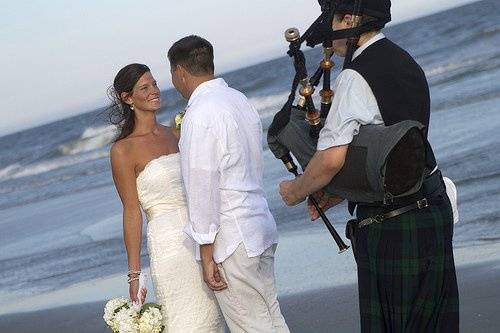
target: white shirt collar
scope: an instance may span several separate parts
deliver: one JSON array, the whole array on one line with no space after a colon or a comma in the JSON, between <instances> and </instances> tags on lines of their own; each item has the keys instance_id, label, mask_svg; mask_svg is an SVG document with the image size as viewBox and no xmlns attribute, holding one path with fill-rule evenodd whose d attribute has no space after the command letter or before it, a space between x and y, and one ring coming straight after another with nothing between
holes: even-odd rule
<instances>
[{"instance_id":1,"label":"white shirt collar","mask_svg":"<svg viewBox=\"0 0 500 333\"><path fill-rule=\"evenodd\" d=\"M385 36L384 34L380 32L369 40L355 51L353 55L353 60L358 56L367 48L376 42L386 37Z\"/></svg>"},{"instance_id":2,"label":"white shirt collar","mask_svg":"<svg viewBox=\"0 0 500 333\"><path fill-rule=\"evenodd\" d=\"M188 106L188 109L191 104L196 98L198 96L204 92L214 87L226 87L228 86L224 79L220 78L216 78L211 80L202 83L193 91L188 101L187 108Z\"/></svg>"}]
</instances>

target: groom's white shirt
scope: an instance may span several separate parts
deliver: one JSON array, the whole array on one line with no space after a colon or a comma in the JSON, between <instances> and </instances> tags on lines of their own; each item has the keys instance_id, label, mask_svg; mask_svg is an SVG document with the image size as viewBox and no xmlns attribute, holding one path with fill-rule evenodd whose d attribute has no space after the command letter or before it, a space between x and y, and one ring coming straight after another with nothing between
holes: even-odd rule
<instances>
[{"instance_id":1,"label":"groom's white shirt","mask_svg":"<svg viewBox=\"0 0 500 333\"><path fill-rule=\"evenodd\" d=\"M275 221L269 210L262 186L263 167L262 144L262 126L258 113L249 103L246 97L238 91L229 87L224 80L220 78L201 83L191 95L183 121L179 145L181 156L181 166L189 213L189 222L183 230L199 244L214 244L214 260L218 263L222 262L232 254L242 241L248 256L253 257L261 254L278 240ZM197 247L197 259L199 259L199 247Z\"/></svg>"}]
</instances>

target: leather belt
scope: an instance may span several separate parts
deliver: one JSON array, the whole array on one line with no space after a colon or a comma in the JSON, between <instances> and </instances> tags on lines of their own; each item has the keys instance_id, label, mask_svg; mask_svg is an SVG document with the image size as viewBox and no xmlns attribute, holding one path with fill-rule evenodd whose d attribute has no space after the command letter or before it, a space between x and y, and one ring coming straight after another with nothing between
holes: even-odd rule
<instances>
[{"instance_id":1,"label":"leather belt","mask_svg":"<svg viewBox=\"0 0 500 333\"><path fill-rule=\"evenodd\" d=\"M386 213L377 215L374 217L370 217L362 220L357 224L358 228L364 227L374 223L381 223L386 220L403 214L415 209L423 209L429 207L430 204L428 198L424 198L411 204Z\"/></svg>"},{"instance_id":2,"label":"leather belt","mask_svg":"<svg viewBox=\"0 0 500 333\"><path fill-rule=\"evenodd\" d=\"M373 207L389 209L394 208L411 205L424 198L428 199L440 196L445 192L445 187L442 178L440 170L437 170L424 180L421 190L416 193L409 196L398 198L394 198L389 202L385 203L381 202L363 203L357 203L349 202L349 206L348 206L350 214L354 216L354 211L356 207Z\"/></svg>"}]
</instances>

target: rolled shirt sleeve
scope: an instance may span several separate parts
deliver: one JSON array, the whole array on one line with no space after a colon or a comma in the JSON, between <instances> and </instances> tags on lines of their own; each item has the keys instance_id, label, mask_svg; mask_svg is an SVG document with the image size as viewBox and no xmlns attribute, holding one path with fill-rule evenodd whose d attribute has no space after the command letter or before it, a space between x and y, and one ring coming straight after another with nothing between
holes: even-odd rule
<instances>
[{"instance_id":1,"label":"rolled shirt sleeve","mask_svg":"<svg viewBox=\"0 0 500 333\"><path fill-rule=\"evenodd\" d=\"M220 142L209 127L198 121L185 117L183 121L181 139L179 144L181 152L181 166L182 176L185 188L189 217L189 221L184 230L197 244L212 244L219 230L220 224L220 219L219 215L220 207L220 165L223 155L223 151Z\"/></svg>"},{"instance_id":2,"label":"rolled shirt sleeve","mask_svg":"<svg viewBox=\"0 0 500 333\"><path fill-rule=\"evenodd\" d=\"M332 107L326 119L325 124L320 134L317 146L317 150L324 150L336 146L346 145L352 142L354 136L358 134L360 125L373 124L382 124L383 122L377 103L372 91L365 79L358 72L348 69L340 73L334 85L335 95L332 101Z\"/></svg>"}]
</instances>

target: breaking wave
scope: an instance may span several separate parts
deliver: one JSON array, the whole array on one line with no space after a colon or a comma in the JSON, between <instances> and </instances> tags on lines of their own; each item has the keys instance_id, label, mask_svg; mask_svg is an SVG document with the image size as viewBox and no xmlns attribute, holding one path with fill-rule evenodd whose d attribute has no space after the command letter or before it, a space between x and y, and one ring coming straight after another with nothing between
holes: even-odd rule
<instances>
[{"instance_id":1,"label":"breaking wave","mask_svg":"<svg viewBox=\"0 0 500 333\"><path fill-rule=\"evenodd\" d=\"M95 127L90 127L86 129L83 133L80 138L74 141L63 144L58 147L59 152L65 155L73 155L91 151L102 148L106 146L111 143L116 134L116 130L115 126L111 125Z\"/></svg>"},{"instance_id":2,"label":"breaking wave","mask_svg":"<svg viewBox=\"0 0 500 333\"><path fill-rule=\"evenodd\" d=\"M8 166L0 170L0 180L8 179L10 176L11 175L17 171L21 166L19 163L15 163L13 164Z\"/></svg>"},{"instance_id":3,"label":"breaking wave","mask_svg":"<svg viewBox=\"0 0 500 333\"><path fill-rule=\"evenodd\" d=\"M109 154L108 150L101 150L81 155L64 156L42 161L38 163L35 163L22 166L18 164L14 164L0 171L0 181L25 177L32 176L56 170L65 167L77 165L83 162L100 159L108 156Z\"/></svg>"},{"instance_id":4,"label":"breaking wave","mask_svg":"<svg viewBox=\"0 0 500 333\"><path fill-rule=\"evenodd\" d=\"M286 101L290 92L283 92L283 93L249 98L250 103L258 110L261 116L266 116L262 112L272 108L274 112L277 112L279 109Z\"/></svg>"},{"instance_id":5,"label":"breaking wave","mask_svg":"<svg viewBox=\"0 0 500 333\"><path fill-rule=\"evenodd\" d=\"M448 73L457 70L470 67L481 64L489 57L479 57L475 58L466 60L462 60L458 62L454 62L446 64L442 64L428 69L425 69L425 73L428 78L432 78L432 77Z\"/></svg>"}]
</instances>

